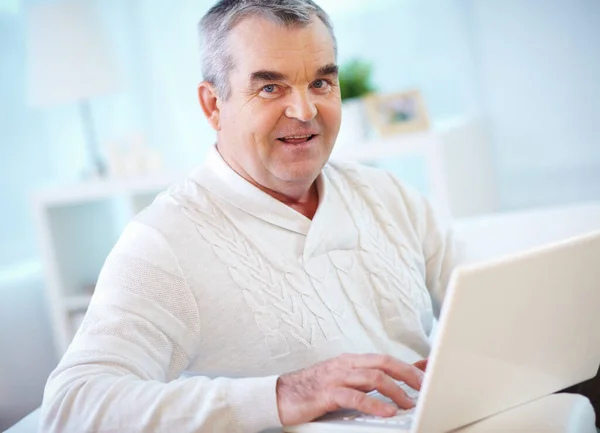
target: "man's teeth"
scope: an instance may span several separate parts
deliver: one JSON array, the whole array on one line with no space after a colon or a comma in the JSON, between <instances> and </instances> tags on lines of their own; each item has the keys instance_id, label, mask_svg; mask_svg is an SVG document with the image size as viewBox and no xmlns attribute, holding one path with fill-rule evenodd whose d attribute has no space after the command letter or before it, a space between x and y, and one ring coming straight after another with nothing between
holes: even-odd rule
<instances>
[{"instance_id":1,"label":"man's teeth","mask_svg":"<svg viewBox=\"0 0 600 433\"><path fill-rule=\"evenodd\" d=\"M300 135L298 136L288 136L283 138L287 140L300 139L304 139L309 138L313 135Z\"/></svg>"}]
</instances>

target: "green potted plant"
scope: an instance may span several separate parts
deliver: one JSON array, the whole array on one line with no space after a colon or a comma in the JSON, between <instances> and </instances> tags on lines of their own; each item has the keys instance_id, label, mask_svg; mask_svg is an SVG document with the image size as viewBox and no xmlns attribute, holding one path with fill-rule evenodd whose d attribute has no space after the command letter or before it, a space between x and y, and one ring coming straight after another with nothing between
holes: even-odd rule
<instances>
[{"instance_id":1,"label":"green potted plant","mask_svg":"<svg viewBox=\"0 0 600 433\"><path fill-rule=\"evenodd\" d=\"M346 102L347 101L363 97L375 90L371 83L372 65L364 61L358 59L354 59L341 66L339 73L339 79L342 101Z\"/></svg>"},{"instance_id":2,"label":"green potted plant","mask_svg":"<svg viewBox=\"0 0 600 433\"><path fill-rule=\"evenodd\" d=\"M352 145L356 145L365 140L367 135L368 125L363 100L362 98L375 90L371 82L372 72L372 64L359 59L354 59L340 66L339 76L339 80L342 103L342 122L337 141L339 146Z\"/></svg>"}]
</instances>

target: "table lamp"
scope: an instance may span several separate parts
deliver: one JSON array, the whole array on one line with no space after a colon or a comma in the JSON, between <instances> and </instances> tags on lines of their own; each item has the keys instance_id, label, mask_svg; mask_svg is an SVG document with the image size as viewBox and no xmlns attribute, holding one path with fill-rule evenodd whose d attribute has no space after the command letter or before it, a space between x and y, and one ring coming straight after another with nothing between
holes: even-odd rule
<instances>
[{"instance_id":1,"label":"table lamp","mask_svg":"<svg viewBox=\"0 0 600 433\"><path fill-rule=\"evenodd\" d=\"M43 3L29 7L27 11L28 90L28 100L32 107L45 108L61 104L78 104L90 163L90 176L101 177L106 174L106 166L101 156L92 113L90 101L93 97L116 92L120 86L120 78L116 63L112 57L99 22L93 12L91 0L64 0L48 3Z\"/></svg>"}]
</instances>

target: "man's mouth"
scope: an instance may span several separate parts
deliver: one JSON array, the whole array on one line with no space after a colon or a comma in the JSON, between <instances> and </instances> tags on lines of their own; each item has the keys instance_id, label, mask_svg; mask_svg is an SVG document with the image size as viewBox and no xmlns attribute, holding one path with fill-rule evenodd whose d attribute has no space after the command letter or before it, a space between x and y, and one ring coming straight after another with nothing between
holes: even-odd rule
<instances>
[{"instance_id":1,"label":"man's mouth","mask_svg":"<svg viewBox=\"0 0 600 433\"><path fill-rule=\"evenodd\" d=\"M283 142L287 144L302 144L307 142L310 141L318 135L314 134L308 134L306 135L295 135L278 138L278 140Z\"/></svg>"}]
</instances>

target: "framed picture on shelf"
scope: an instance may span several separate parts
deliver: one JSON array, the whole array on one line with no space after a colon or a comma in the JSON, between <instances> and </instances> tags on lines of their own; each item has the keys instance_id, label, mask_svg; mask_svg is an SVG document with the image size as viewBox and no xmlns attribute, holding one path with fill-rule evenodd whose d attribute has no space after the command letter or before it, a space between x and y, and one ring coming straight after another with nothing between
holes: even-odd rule
<instances>
[{"instance_id":1,"label":"framed picture on shelf","mask_svg":"<svg viewBox=\"0 0 600 433\"><path fill-rule=\"evenodd\" d=\"M409 91L387 94L373 94L365 98L365 103L369 120L375 130L382 136L386 136L404 133L428 130L430 125L428 113L421 93L417 90L409 90Z\"/></svg>"}]
</instances>

